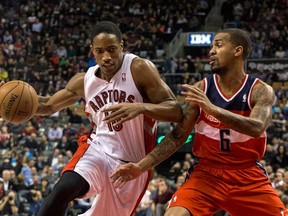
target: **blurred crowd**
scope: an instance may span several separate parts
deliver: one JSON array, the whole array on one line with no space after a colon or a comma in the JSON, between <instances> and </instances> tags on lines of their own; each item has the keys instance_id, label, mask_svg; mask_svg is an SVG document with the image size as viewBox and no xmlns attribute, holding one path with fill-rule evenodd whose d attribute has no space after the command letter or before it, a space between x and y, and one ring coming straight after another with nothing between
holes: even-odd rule
<instances>
[{"instance_id":1,"label":"blurred crowd","mask_svg":"<svg viewBox=\"0 0 288 216\"><path fill-rule=\"evenodd\" d=\"M224 27L237 27L248 30L251 34L251 38L253 43L253 48L250 55L251 58L287 58L288 56L288 9L287 11L288 3L286 0L227 0L222 4L221 11L224 21Z\"/></svg>"},{"instance_id":2,"label":"blurred crowd","mask_svg":"<svg viewBox=\"0 0 288 216\"><path fill-rule=\"evenodd\" d=\"M172 89L177 96L181 91L180 83L188 83L192 84L204 77L209 68L201 61L207 59L206 47L196 59L189 56L171 58L163 52L164 45L173 38L179 29L186 31L195 31L199 30L215 1L201 0L162 0L154 1L150 0L122 1L113 0L105 1L95 0L71 1L37 0L33 1L17 0L2 0L0 4L0 80L8 81L15 79L19 79L29 82L37 91L41 95L51 94L64 87L71 76L78 72L85 72L88 67L95 64L93 57L90 52L89 30L98 20L111 20L119 24L122 31L125 45L128 52L132 52L155 62L164 80ZM17 125L10 124L0 119L0 215L36 216L40 206L57 181L66 162L70 160L77 147L77 140L81 135L89 134L91 129L89 123L82 113L84 104L82 100L75 105L48 117L35 117L25 124ZM287 12L282 5L287 1L275 0L264 0L261 8L258 0L248 1L234 1L226 0L227 4L236 8L229 11L232 15L224 18L227 25L239 17L240 21L236 22L238 27L243 27L251 32L255 50L261 49L265 50L266 45L270 45L269 51L273 54L268 55L263 51L260 57L279 57L274 54L281 44L287 58L287 16ZM268 136L266 153L261 163L266 167L273 186L286 205L288 201L288 159L288 142L287 123L288 116L287 89L278 89L276 93L277 99L273 108L273 119L267 131ZM167 204L173 193L185 180L186 172L194 159L193 155L186 153L180 161L171 160L169 167L155 170L146 193L137 209L136 216L162 216ZM94 200L92 198L87 200L76 200L70 203L67 214L73 216L86 211ZM268 22L269 15L278 24L274 26ZM264 17L263 25L258 21ZM225 212L220 212L216 215L225 215ZM270 34L275 27L275 34ZM276 13L277 21L273 18Z\"/></svg>"}]
</instances>

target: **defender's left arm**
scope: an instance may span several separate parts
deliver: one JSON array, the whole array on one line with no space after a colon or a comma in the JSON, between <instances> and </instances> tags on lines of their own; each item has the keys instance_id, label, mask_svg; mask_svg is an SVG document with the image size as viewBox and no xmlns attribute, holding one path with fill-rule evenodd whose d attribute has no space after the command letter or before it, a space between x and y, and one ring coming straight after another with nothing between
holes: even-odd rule
<instances>
[{"instance_id":1,"label":"defender's left arm","mask_svg":"<svg viewBox=\"0 0 288 216\"><path fill-rule=\"evenodd\" d=\"M195 87L187 85L182 86L188 91L182 94L186 96L186 100L191 101L196 103L208 114L213 116L228 127L238 132L254 137L258 137L267 129L268 125L272 118L272 106L274 102L275 96L274 91L272 87L259 80L259 81L254 87L252 93L251 103L252 107L253 107L251 111L250 116L247 117L236 114L224 109L218 107L211 103L203 91Z\"/></svg>"}]
</instances>

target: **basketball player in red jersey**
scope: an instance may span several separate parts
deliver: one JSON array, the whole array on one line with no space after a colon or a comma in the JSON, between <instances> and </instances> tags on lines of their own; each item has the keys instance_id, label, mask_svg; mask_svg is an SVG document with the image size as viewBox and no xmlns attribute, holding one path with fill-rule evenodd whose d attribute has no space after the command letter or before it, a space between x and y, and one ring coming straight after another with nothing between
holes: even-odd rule
<instances>
[{"instance_id":1,"label":"basketball player in red jersey","mask_svg":"<svg viewBox=\"0 0 288 216\"><path fill-rule=\"evenodd\" d=\"M193 86L189 85L182 85L187 90L181 94L186 96L187 105L185 109L184 118L162 142L140 162L122 165L111 175L112 181L119 188L128 181L136 177L165 159L178 149L184 142L195 126L196 132L193 148L193 153L199 158L198 162L191 167L187 181L175 193L171 199L165 216L211 216L220 209L224 209L233 216L279 216L288 215L287 211L277 194L272 188L263 168L256 162L263 157L266 143L266 135L265 131L271 119L271 108L274 101L274 92L272 88L260 80L245 73L244 68L244 62L251 49L251 42L249 36L244 30L236 29L225 29L217 33L214 38L212 47L210 51L210 64L214 72Z\"/></svg>"},{"instance_id":2,"label":"basketball player in red jersey","mask_svg":"<svg viewBox=\"0 0 288 216\"><path fill-rule=\"evenodd\" d=\"M87 198L96 195L91 208L82 215L89 216L127 216L132 215L145 192L150 178L150 172L146 172L121 189L114 187L109 177L116 168L123 163L140 161L153 147L156 130L156 120L174 122L180 122L182 115L182 110L171 91L161 78L155 65L149 61L132 54L124 53L123 48L122 34L118 26L111 22L105 21L98 23L91 31L91 50L94 54L97 65L90 67L86 73L80 73L72 77L65 88L46 98L39 98L39 107L36 115L48 115L72 105L81 98L85 99L85 109L93 125L97 125L91 135L82 137L78 141L78 148L75 153L62 172L62 176L44 202L41 207L38 216L64 216L69 202L78 198Z\"/></svg>"}]
</instances>

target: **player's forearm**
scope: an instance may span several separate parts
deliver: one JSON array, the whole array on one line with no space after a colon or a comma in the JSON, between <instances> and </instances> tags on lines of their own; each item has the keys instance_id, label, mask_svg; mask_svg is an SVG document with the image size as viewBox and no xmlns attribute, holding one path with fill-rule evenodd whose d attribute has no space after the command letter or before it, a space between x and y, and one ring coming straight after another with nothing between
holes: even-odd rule
<instances>
[{"instance_id":1,"label":"player's forearm","mask_svg":"<svg viewBox=\"0 0 288 216\"><path fill-rule=\"evenodd\" d=\"M54 95L45 97L39 97L38 100L38 107L37 111L35 115L51 115L63 109L72 105L80 99L81 97L75 94L73 94L66 90L61 90L57 92Z\"/></svg>"},{"instance_id":2,"label":"player's forearm","mask_svg":"<svg viewBox=\"0 0 288 216\"><path fill-rule=\"evenodd\" d=\"M142 114L144 114L150 117L159 121L170 122L180 122L183 116L181 105L175 101L166 101L159 104L145 103L143 103L143 110Z\"/></svg>"},{"instance_id":3,"label":"player's forearm","mask_svg":"<svg viewBox=\"0 0 288 216\"><path fill-rule=\"evenodd\" d=\"M262 121L256 118L254 118L242 116L220 108L217 108L214 113L213 116L219 120L222 123L229 128L238 132L248 135L252 137L259 137L266 129L269 121L269 117L268 120L266 117L266 121Z\"/></svg>"},{"instance_id":4,"label":"player's forearm","mask_svg":"<svg viewBox=\"0 0 288 216\"><path fill-rule=\"evenodd\" d=\"M54 108L53 107L53 106L46 105L45 103L39 103L38 106L38 108L35 114L36 116L40 116L51 115L57 112L58 110Z\"/></svg>"},{"instance_id":5,"label":"player's forearm","mask_svg":"<svg viewBox=\"0 0 288 216\"><path fill-rule=\"evenodd\" d=\"M51 115L56 112L48 105L46 104L49 102L50 96L38 96L38 108L35 114L36 115Z\"/></svg>"},{"instance_id":6,"label":"player's forearm","mask_svg":"<svg viewBox=\"0 0 288 216\"><path fill-rule=\"evenodd\" d=\"M146 157L141 160L138 164L142 172L144 172L148 170L157 165L166 159L176 151L185 141L185 137L179 137L176 134L175 130L174 130L166 136L161 142L161 143L156 146Z\"/></svg>"}]
</instances>

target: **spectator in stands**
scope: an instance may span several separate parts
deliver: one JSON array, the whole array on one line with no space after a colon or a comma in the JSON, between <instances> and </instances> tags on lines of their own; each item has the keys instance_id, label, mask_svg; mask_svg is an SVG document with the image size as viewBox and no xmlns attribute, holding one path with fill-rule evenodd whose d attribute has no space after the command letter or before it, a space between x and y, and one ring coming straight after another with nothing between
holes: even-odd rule
<instances>
[{"instance_id":1,"label":"spectator in stands","mask_svg":"<svg viewBox=\"0 0 288 216\"><path fill-rule=\"evenodd\" d=\"M288 166L288 158L286 146L282 144L280 144L277 149L276 154L273 158L271 162L272 167L273 165L273 170L276 171L277 169L282 167L285 168Z\"/></svg>"},{"instance_id":2,"label":"spectator in stands","mask_svg":"<svg viewBox=\"0 0 288 216\"><path fill-rule=\"evenodd\" d=\"M25 176L21 173L20 172L17 176L16 187L16 191L18 192L22 190L26 190L27 188L27 187L24 182L25 178Z\"/></svg>"},{"instance_id":3,"label":"spectator in stands","mask_svg":"<svg viewBox=\"0 0 288 216\"><path fill-rule=\"evenodd\" d=\"M272 161L275 156L275 152L271 144L268 143L266 146L266 149L265 154L263 158L269 165L272 164Z\"/></svg>"},{"instance_id":4,"label":"spectator in stands","mask_svg":"<svg viewBox=\"0 0 288 216\"><path fill-rule=\"evenodd\" d=\"M56 176L60 176L61 172L66 164L65 161L64 156L61 154L59 154L57 160L58 158L57 163L56 162L53 166L54 173Z\"/></svg>"},{"instance_id":5,"label":"spectator in stands","mask_svg":"<svg viewBox=\"0 0 288 216\"><path fill-rule=\"evenodd\" d=\"M48 140L51 142L57 143L58 142L62 139L63 133L63 128L59 126L59 124L56 120L53 124L53 126L49 128L48 133Z\"/></svg>"},{"instance_id":6,"label":"spectator in stands","mask_svg":"<svg viewBox=\"0 0 288 216\"><path fill-rule=\"evenodd\" d=\"M14 190L16 190L17 184L17 178L16 173L14 169L10 169L12 170L9 170L10 176L10 180L14 186L13 189Z\"/></svg>"},{"instance_id":7,"label":"spectator in stands","mask_svg":"<svg viewBox=\"0 0 288 216\"><path fill-rule=\"evenodd\" d=\"M43 198L47 197L49 193L50 194L51 193L51 189L52 189L50 185L48 180L46 179L48 178L43 177L41 180L41 186L40 191Z\"/></svg>"},{"instance_id":8,"label":"spectator in stands","mask_svg":"<svg viewBox=\"0 0 288 216\"><path fill-rule=\"evenodd\" d=\"M204 64L201 62L199 57L196 57L194 64L195 68L195 72L201 74L201 77L204 77L204 71L205 73L204 68Z\"/></svg>"},{"instance_id":9,"label":"spectator in stands","mask_svg":"<svg viewBox=\"0 0 288 216\"><path fill-rule=\"evenodd\" d=\"M174 193L174 191L170 188L168 186L167 179L164 177L159 177L154 181L157 181L156 188L157 186L157 191L156 195L153 199L153 200L155 207L154 206L155 212L155 216L160 216L164 215L165 210L167 206L168 202L171 198Z\"/></svg>"},{"instance_id":10,"label":"spectator in stands","mask_svg":"<svg viewBox=\"0 0 288 216\"><path fill-rule=\"evenodd\" d=\"M284 58L285 56L285 51L283 47L283 46L280 45L278 48L277 50L276 48L275 54L275 58Z\"/></svg>"},{"instance_id":11,"label":"spectator in stands","mask_svg":"<svg viewBox=\"0 0 288 216\"><path fill-rule=\"evenodd\" d=\"M273 53L273 50L270 44L271 43L266 43L263 51L263 57L266 58L272 58L276 55Z\"/></svg>"},{"instance_id":12,"label":"spectator in stands","mask_svg":"<svg viewBox=\"0 0 288 216\"><path fill-rule=\"evenodd\" d=\"M31 135L29 136L24 137L25 139L25 147L29 148L30 152L34 155L37 155L37 150L39 146L37 139L37 134L35 133L31 133Z\"/></svg>"},{"instance_id":13,"label":"spectator in stands","mask_svg":"<svg viewBox=\"0 0 288 216\"><path fill-rule=\"evenodd\" d=\"M47 151L51 151L52 152L54 147L53 147L52 143L48 140L47 136L45 134L41 136L41 140L39 144L37 149L38 149L39 152Z\"/></svg>"},{"instance_id":14,"label":"spectator in stands","mask_svg":"<svg viewBox=\"0 0 288 216\"><path fill-rule=\"evenodd\" d=\"M151 200L152 193L155 189L155 186L153 182L151 181L150 181L148 186L143 197L140 202L136 210L135 216L152 216L151 206L153 202L152 198Z\"/></svg>"},{"instance_id":15,"label":"spectator in stands","mask_svg":"<svg viewBox=\"0 0 288 216\"><path fill-rule=\"evenodd\" d=\"M2 215L17 215L18 211L16 196L16 193L13 191L9 191L9 193L3 197L1 201L0 202L0 211Z\"/></svg>"},{"instance_id":16,"label":"spectator in stands","mask_svg":"<svg viewBox=\"0 0 288 216\"><path fill-rule=\"evenodd\" d=\"M272 187L276 189L276 188L283 187L285 183L284 178L284 171L282 169L278 169L276 172L276 174L274 180L270 183L272 183Z\"/></svg>"},{"instance_id":17,"label":"spectator in stands","mask_svg":"<svg viewBox=\"0 0 288 216\"><path fill-rule=\"evenodd\" d=\"M63 135L69 137L73 137L77 132L77 130L73 128L72 129L72 124L73 123L69 122L65 125L67 126L64 126L63 133Z\"/></svg>"},{"instance_id":18,"label":"spectator in stands","mask_svg":"<svg viewBox=\"0 0 288 216\"><path fill-rule=\"evenodd\" d=\"M28 121L26 124L25 128L23 129L23 133L25 136L29 136L33 133L35 133L36 135L37 131L36 127L33 126L32 121Z\"/></svg>"},{"instance_id":19,"label":"spectator in stands","mask_svg":"<svg viewBox=\"0 0 288 216\"><path fill-rule=\"evenodd\" d=\"M3 170L2 173L2 179L1 179L3 184L3 188L6 195L7 194L10 192L8 191L15 190L15 184L11 181L10 170Z\"/></svg>"},{"instance_id":20,"label":"spectator in stands","mask_svg":"<svg viewBox=\"0 0 288 216\"><path fill-rule=\"evenodd\" d=\"M170 179L174 180L178 177L177 176L181 175L181 163L178 161L177 161L173 163L168 172L168 175Z\"/></svg>"},{"instance_id":21,"label":"spectator in stands","mask_svg":"<svg viewBox=\"0 0 288 216\"><path fill-rule=\"evenodd\" d=\"M279 147L282 143L282 139L281 138L277 136L273 136L271 140L272 147L275 152L278 152Z\"/></svg>"},{"instance_id":22,"label":"spectator in stands","mask_svg":"<svg viewBox=\"0 0 288 216\"><path fill-rule=\"evenodd\" d=\"M12 134L9 132L8 131L8 127L5 125L4 124L1 128L0 137L0 142L4 142L3 143L8 140L10 139Z\"/></svg>"},{"instance_id":23,"label":"spectator in stands","mask_svg":"<svg viewBox=\"0 0 288 216\"><path fill-rule=\"evenodd\" d=\"M28 202L30 205L30 215L37 215L40 208L42 204L42 194L39 190L31 189L28 197Z\"/></svg>"},{"instance_id":24,"label":"spectator in stands","mask_svg":"<svg viewBox=\"0 0 288 216\"><path fill-rule=\"evenodd\" d=\"M52 189L54 185L55 185L56 181L58 178L59 177L55 175L54 168L51 166L48 167L47 175L45 177L48 181L50 186L51 186Z\"/></svg>"},{"instance_id":25,"label":"spectator in stands","mask_svg":"<svg viewBox=\"0 0 288 216\"><path fill-rule=\"evenodd\" d=\"M24 178L25 178L24 181L24 185L27 187L31 185L33 183L32 174L31 168L29 166L29 161L30 161L28 157L26 156L24 156L22 160L22 167L20 173L23 174Z\"/></svg>"},{"instance_id":26,"label":"spectator in stands","mask_svg":"<svg viewBox=\"0 0 288 216\"><path fill-rule=\"evenodd\" d=\"M0 167L0 171L2 174L3 170L9 170L13 169L13 167L10 163L10 161L9 157L4 157L3 161Z\"/></svg>"},{"instance_id":27,"label":"spectator in stands","mask_svg":"<svg viewBox=\"0 0 288 216\"><path fill-rule=\"evenodd\" d=\"M284 134L286 131L286 120L284 115L280 112L277 112L273 114L272 119L272 123L274 127L274 135L278 137L282 138Z\"/></svg>"},{"instance_id":28,"label":"spectator in stands","mask_svg":"<svg viewBox=\"0 0 288 216\"><path fill-rule=\"evenodd\" d=\"M58 148L54 148L52 156L51 154L47 161L49 166L50 166L54 167L56 163L57 165L58 161L58 157L61 153L59 149Z\"/></svg>"},{"instance_id":29,"label":"spectator in stands","mask_svg":"<svg viewBox=\"0 0 288 216\"><path fill-rule=\"evenodd\" d=\"M3 42L6 43L10 41L11 42L15 41L13 40L13 36L12 35L7 29L4 33L4 35L2 37Z\"/></svg>"},{"instance_id":30,"label":"spectator in stands","mask_svg":"<svg viewBox=\"0 0 288 216\"><path fill-rule=\"evenodd\" d=\"M176 189L178 189L182 186L185 181L185 177L182 173L182 175L180 175L177 177L176 184Z\"/></svg>"},{"instance_id":31,"label":"spectator in stands","mask_svg":"<svg viewBox=\"0 0 288 216\"><path fill-rule=\"evenodd\" d=\"M40 152L39 150L39 154L38 154L36 159L35 166L39 172L40 171L43 170L44 166L47 165L46 161L44 160L44 156L41 150Z\"/></svg>"},{"instance_id":32,"label":"spectator in stands","mask_svg":"<svg viewBox=\"0 0 288 216\"><path fill-rule=\"evenodd\" d=\"M64 153L68 148L68 147L70 144L70 140L68 140L68 137L64 135L58 143L56 147L56 148L60 150L60 152Z\"/></svg>"}]
</instances>

